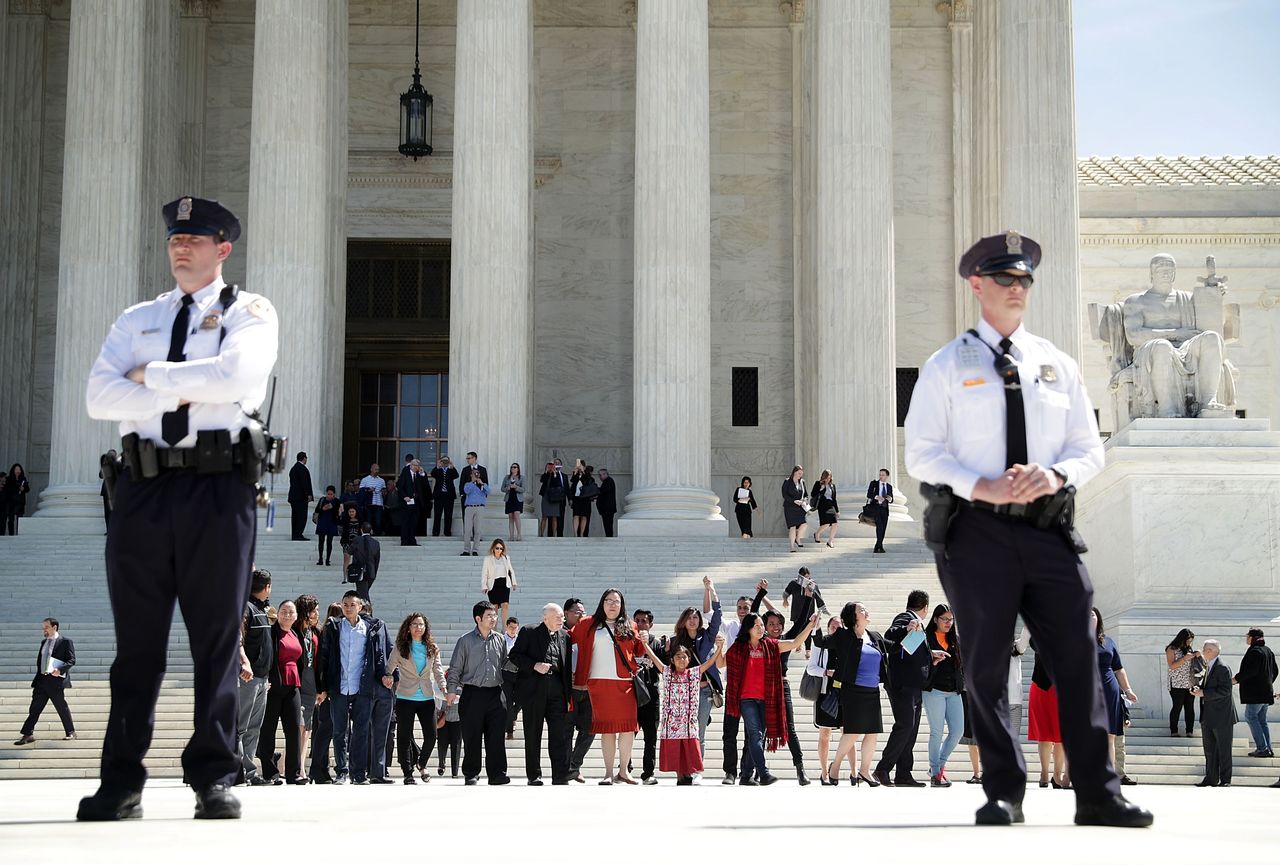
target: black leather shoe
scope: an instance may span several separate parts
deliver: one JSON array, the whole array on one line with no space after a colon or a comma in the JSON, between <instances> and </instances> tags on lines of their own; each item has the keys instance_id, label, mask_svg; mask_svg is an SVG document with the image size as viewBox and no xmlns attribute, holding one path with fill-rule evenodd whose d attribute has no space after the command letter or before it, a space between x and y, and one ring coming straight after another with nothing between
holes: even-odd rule
<instances>
[{"instance_id":1,"label":"black leather shoe","mask_svg":"<svg viewBox=\"0 0 1280 865\"><path fill-rule=\"evenodd\" d=\"M875 770L872 774L875 779L880 782L881 785L887 787L893 787L897 785L890 779L887 770Z\"/></svg>"},{"instance_id":2,"label":"black leather shoe","mask_svg":"<svg viewBox=\"0 0 1280 865\"><path fill-rule=\"evenodd\" d=\"M1211 782L1206 779L1201 779L1203 780L1193 785L1198 788L1214 787L1218 785Z\"/></svg>"},{"instance_id":3,"label":"black leather shoe","mask_svg":"<svg viewBox=\"0 0 1280 865\"><path fill-rule=\"evenodd\" d=\"M1280 789L1280 780L1277 780L1276 782L1270 785L1267 785L1271 788L1275 788Z\"/></svg>"},{"instance_id":4,"label":"black leather shoe","mask_svg":"<svg viewBox=\"0 0 1280 865\"><path fill-rule=\"evenodd\" d=\"M807 777L802 767L797 766L796 769L797 781L799 786L807 786L811 783Z\"/></svg>"},{"instance_id":5,"label":"black leather shoe","mask_svg":"<svg viewBox=\"0 0 1280 865\"><path fill-rule=\"evenodd\" d=\"M1151 813L1117 795L1101 801L1090 803L1078 801L1074 821L1078 825L1106 826L1139 828L1151 826L1154 819Z\"/></svg>"},{"instance_id":6,"label":"black leather shoe","mask_svg":"<svg viewBox=\"0 0 1280 865\"><path fill-rule=\"evenodd\" d=\"M761 784L752 778L741 778L737 783L738 786L758 786Z\"/></svg>"},{"instance_id":7,"label":"black leather shoe","mask_svg":"<svg viewBox=\"0 0 1280 865\"><path fill-rule=\"evenodd\" d=\"M273 783L260 775L255 775L248 778L246 782L248 786L254 787L261 786L269 786Z\"/></svg>"},{"instance_id":8,"label":"black leather shoe","mask_svg":"<svg viewBox=\"0 0 1280 865\"><path fill-rule=\"evenodd\" d=\"M379 785L394 784L393 780L385 776L379 777L371 777L369 780L370 783Z\"/></svg>"},{"instance_id":9,"label":"black leather shoe","mask_svg":"<svg viewBox=\"0 0 1280 865\"><path fill-rule=\"evenodd\" d=\"M919 781L909 776L894 778L894 785L900 787L917 787L922 788L928 785L924 782Z\"/></svg>"},{"instance_id":10,"label":"black leather shoe","mask_svg":"<svg viewBox=\"0 0 1280 865\"><path fill-rule=\"evenodd\" d=\"M213 784L196 791L195 819L239 819L241 815L241 804L237 797L233 795L225 784Z\"/></svg>"},{"instance_id":11,"label":"black leather shoe","mask_svg":"<svg viewBox=\"0 0 1280 865\"><path fill-rule=\"evenodd\" d=\"M476 786L478 782L477 778L466 778L464 782L465 786Z\"/></svg>"},{"instance_id":12,"label":"black leather shoe","mask_svg":"<svg viewBox=\"0 0 1280 865\"><path fill-rule=\"evenodd\" d=\"M1138 784L1138 782L1126 775L1122 775L1120 779L1122 786L1134 786Z\"/></svg>"},{"instance_id":13,"label":"black leather shoe","mask_svg":"<svg viewBox=\"0 0 1280 865\"><path fill-rule=\"evenodd\" d=\"M403 778L403 785L417 785L417 780L413 775L408 775Z\"/></svg>"},{"instance_id":14,"label":"black leather shoe","mask_svg":"<svg viewBox=\"0 0 1280 865\"><path fill-rule=\"evenodd\" d=\"M768 774L761 778L758 782L760 786L770 786L780 781L777 775Z\"/></svg>"},{"instance_id":15,"label":"black leather shoe","mask_svg":"<svg viewBox=\"0 0 1280 865\"><path fill-rule=\"evenodd\" d=\"M532 779L527 781L527 786L534 787L538 787L543 786L543 781L540 779Z\"/></svg>"},{"instance_id":16,"label":"black leather shoe","mask_svg":"<svg viewBox=\"0 0 1280 865\"><path fill-rule=\"evenodd\" d=\"M79 804L76 819L80 821L113 821L142 818L141 792L110 791L101 788L91 796L82 798Z\"/></svg>"},{"instance_id":17,"label":"black leather shoe","mask_svg":"<svg viewBox=\"0 0 1280 865\"><path fill-rule=\"evenodd\" d=\"M982 825L1001 826L1025 822L1021 804L1004 800L990 800L975 813L975 825Z\"/></svg>"},{"instance_id":18,"label":"black leather shoe","mask_svg":"<svg viewBox=\"0 0 1280 865\"><path fill-rule=\"evenodd\" d=\"M512 783L510 777L505 775L488 780L487 784L490 786L500 786Z\"/></svg>"}]
</instances>

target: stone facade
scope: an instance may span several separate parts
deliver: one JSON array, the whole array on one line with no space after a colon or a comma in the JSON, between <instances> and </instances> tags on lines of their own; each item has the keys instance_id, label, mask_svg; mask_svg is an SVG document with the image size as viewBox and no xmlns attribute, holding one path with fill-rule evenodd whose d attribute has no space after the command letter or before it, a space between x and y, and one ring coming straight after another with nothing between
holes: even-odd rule
<instances>
[{"instance_id":1,"label":"stone facade","mask_svg":"<svg viewBox=\"0 0 1280 865\"><path fill-rule=\"evenodd\" d=\"M819 422L814 400L846 400L851 390L813 375L808 294L818 283L813 260L806 260L806 209L815 199L804 166L814 156L809 84L815 1L711 0L708 6L710 250L710 313L692 329L709 348L709 484L728 516L730 494L744 473L757 481L757 534L781 532L777 485L797 460L816 478L818 466L804 431ZM527 358L530 387L526 453L485 455L491 469L513 458L535 467L553 454L610 468L622 502L632 488L636 203L636 4L612 0L532 2L529 71L532 173ZM966 316L953 263L977 227L978 129L970 122L981 42L969 1L887 0L891 159L893 333L875 379L892 383L892 369L919 367ZM86 369L55 368L54 348L66 319L58 305L68 77L73 1L11 4L3 26L7 46L38 40L44 48L6 53L4 84L5 151L35 171L4 169L3 248L24 251L3 263L5 338L15 366L0 377L4 405L19 405L0 430L4 459L25 462L38 488L49 483L55 392L82 389ZM1240 406L1251 418L1276 417L1280 403L1280 189L1274 180L1243 184L1207 178L1200 184L1173 188L1161 181L1079 186L1081 359L1107 431L1103 352L1089 340L1082 306L1140 290L1152 251L1172 252L1188 287L1210 253L1244 309L1241 341L1228 349L1240 375ZM412 70L412 1L348 0L345 225L348 238L450 239L453 235L454 94L478 92L457 83L456 2L428 0L421 5L423 83L435 97L433 156L412 163L397 154L397 97ZM244 219L245 235L226 267L228 281L244 281L251 258L269 273L253 222L272 217L268 202L251 207L255 74L256 4L247 0L159 3L178 12L175 139L181 190L220 198ZM731 424L730 373L736 365L759 368L759 425L737 428ZM329 371L295 397L323 404L298 422L341 429L342 387ZM341 351L341 323L318 315L305 344ZM334 441L304 428L290 430L294 445L336 458ZM106 449L114 431L82 418L83 453ZM297 92L336 101L323 75L298 77ZM132 299L165 290L153 260L134 265L148 279ZM868 339L854 325L827 342L827 354ZM850 513L867 478L837 477ZM891 466L908 497L914 487L891 454L858 457ZM505 360L495 336L510 324L495 307L490 357ZM160 196L140 211L158 233ZM284 58L271 64L275 76L306 67ZM250 289L283 298L287 289L246 283ZM342 190L330 189L308 201L342 200ZM311 141L331 126L293 131ZM105 321L85 338L94 346L105 332ZM334 170L336 155L307 157ZM37 103L13 99L17 82ZM336 480L337 470L325 467L320 483ZM317 271L337 273L337 256ZM97 486L87 468L79 481Z\"/></svg>"}]
</instances>

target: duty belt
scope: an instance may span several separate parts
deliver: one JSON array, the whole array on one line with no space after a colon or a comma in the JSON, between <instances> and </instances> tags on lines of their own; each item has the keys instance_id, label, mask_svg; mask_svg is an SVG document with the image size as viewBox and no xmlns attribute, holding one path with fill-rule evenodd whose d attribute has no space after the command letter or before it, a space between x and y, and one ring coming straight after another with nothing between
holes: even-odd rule
<instances>
[{"instance_id":1,"label":"duty belt","mask_svg":"<svg viewBox=\"0 0 1280 865\"><path fill-rule=\"evenodd\" d=\"M196 448L157 448L157 458L160 468L165 470L196 469L199 463L198 452ZM238 466L242 464L241 455L233 450L232 455L232 466Z\"/></svg>"},{"instance_id":2,"label":"duty belt","mask_svg":"<svg viewBox=\"0 0 1280 865\"><path fill-rule=\"evenodd\" d=\"M1030 503L1022 504L993 504L982 500L971 501L960 499L960 506L989 512L1006 519L1032 523L1037 522L1052 499L1048 496L1043 496Z\"/></svg>"}]
</instances>

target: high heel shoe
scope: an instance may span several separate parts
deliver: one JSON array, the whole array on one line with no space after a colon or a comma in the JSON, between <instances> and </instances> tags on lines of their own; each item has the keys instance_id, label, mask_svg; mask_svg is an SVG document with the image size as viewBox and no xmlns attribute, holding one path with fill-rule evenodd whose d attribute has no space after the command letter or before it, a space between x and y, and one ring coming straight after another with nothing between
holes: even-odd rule
<instances>
[{"instance_id":1,"label":"high heel shoe","mask_svg":"<svg viewBox=\"0 0 1280 865\"><path fill-rule=\"evenodd\" d=\"M1056 779L1051 779L1051 785L1053 789L1066 789L1066 786L1058 783ZM1044 786L1043 784L1040 786Z\"/></svg>"},{"instance_id":2,"label":"high heel shoe","mask_svg":"<svg viewBox=\"0 0 1280 865\"><path fill-rule=\"evenodd\" d=\"M856 774L849 776L849 780L850 786L857 787L861 783L861 779L859 775Z\"/></svg>"},{"instance_id":3,"label":"high heel shoe","mask_svg":"<svg viewBox=\"0 0 1280 865\"><path fill-rule=\"evenodd\" d=\"M1039 782L1039 788L1049 788L1049 781L1042 778ZM1056 787L1056 781L1055 784Z\"/></svg>"},{"instance_id":4,"label":"high heel shoe","mask_svg":"<svg viewBox=\"0 0 1280 865\"><path fill-rule=\"evenodd\" d=\"M860 771L858 776L861 780L861 782L866 783L868 787L873 788L881 786L880 782L876 780L871 776L863 775Z\"/></svg>"}]
</instances>

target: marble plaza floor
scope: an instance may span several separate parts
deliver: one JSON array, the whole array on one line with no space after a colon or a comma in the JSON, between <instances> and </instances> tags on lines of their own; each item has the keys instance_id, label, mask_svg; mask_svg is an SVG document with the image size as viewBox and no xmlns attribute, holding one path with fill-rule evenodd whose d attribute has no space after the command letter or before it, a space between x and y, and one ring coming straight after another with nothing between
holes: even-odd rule
<instances>
[{"instance_id":1,"label":"marble plaza floor","mask_svg":"<svg viewBox=\"0 0 1280 865\"><path fill-rule=\"evenodd\" d=\"M745 790L712 784L695 788L574 786L529 788L518 781L504 788L465 787L437 780L426 786L241 788L245 816L240 822L193 821L191 792L174 780L153 781L144 798L145 819L113 824L80 824L72 820L78 797L95 789L90 781L0 781L0 848L5 862L20 865L65 861L124 863L286 861L338 855L358 863L416 852L425 858L482 856L503 861L562 862L574 849L604 852L607 838L628 861L662 863L683 849L696 861L713 852L719 862L738 854L775 861L889 862L941 858L951 865L970 863L1144 863L1193 861L1209 865L1275 860L1280 791L1264 788L1200 789L1168 786L1127 788L1133 799L1156 813L1156 825L1147 831L1086 828L1072 826L1073 797L1065 791L1030 789L1025 804L1028 824L1009 828L975 828L970 823L982 793L963 784L946 790L797 787L792 782Z\"/></svg>"}]
</instances>

